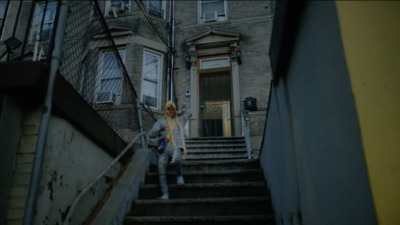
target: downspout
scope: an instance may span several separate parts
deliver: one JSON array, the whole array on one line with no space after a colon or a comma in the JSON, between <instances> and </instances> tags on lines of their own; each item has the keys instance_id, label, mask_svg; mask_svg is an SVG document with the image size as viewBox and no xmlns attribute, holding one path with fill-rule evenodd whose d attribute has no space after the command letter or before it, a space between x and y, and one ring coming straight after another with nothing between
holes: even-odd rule
<instances>
[{"instance_id":1,"label":"downspout","mask_svg":"<svg viewBox=\"0 0 400 225\"><path fill-rule=\"evenodd\" d=\"M51 56L49 76L45 99L39 129L32 170L28 195L24 214L23 225L32 225L34 221L38 192L40 184L42 172L42 168L45 150L45 146L47 137L50 117L51 116L52 106L53 91L55 79L59 66L62 53L63 40L68 12L68 0L62 0L60 4L60 8L58 20L56 26L56 31L54 41L54 48Z\"/></svg>"},{"instance_id":2,"label":"downspout","mask_svg":"<svg viewBox=\"0 0 400 225\"><path fill-rule=\"evenodd\" d=\"M174 79L174 50L175 52L174 45L175 28L174 9L174 0L170 0L170 17L169 22L171 29L170 27L169 40L169 50L168 54L169 58L169 81L167 81L169 85L168 100L173 100Z\"/></svg>"}]
</instances>

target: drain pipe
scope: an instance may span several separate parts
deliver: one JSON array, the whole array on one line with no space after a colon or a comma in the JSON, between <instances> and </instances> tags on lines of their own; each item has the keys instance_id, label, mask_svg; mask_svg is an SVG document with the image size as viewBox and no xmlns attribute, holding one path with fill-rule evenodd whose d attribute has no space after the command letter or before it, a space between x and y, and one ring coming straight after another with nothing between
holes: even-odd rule
<instances>
[{"instance_id":1,"label":"drain pipe","mask_svg":"<svg viewBox=\"0 0 400 225\"><path fill-rule=\"evenodd\" d=\"M36 212L36 207L38 192L41 180L43 160L45 151L46 138L48 133L49 121L52 109L52 105L53 91L55 79L58 69L62 53L63 40L68 12L68 0L62 0L61 2L58 21L56 28L54 43L54 47L50 64L50 69L45 99L40 123L32 170L28 195L25 208L23 223L23 225L31 225L33 224Z\"/></svg>"},{"instance_id":2,"label":"drain pipe","mask_svg":"<svg viewBox=\"0 0 400 225\"><path fill-rule=\"evenodd\" d=\"M174 0L171 0L170 3L170 17L169 21L170 25L169 42L169 87L168 100L174 101L173 100L174 78L174 50L175 52L174 46L175 26L174 12L174 8L175 4L174 5Z\"/></svg>"}]
</instances>

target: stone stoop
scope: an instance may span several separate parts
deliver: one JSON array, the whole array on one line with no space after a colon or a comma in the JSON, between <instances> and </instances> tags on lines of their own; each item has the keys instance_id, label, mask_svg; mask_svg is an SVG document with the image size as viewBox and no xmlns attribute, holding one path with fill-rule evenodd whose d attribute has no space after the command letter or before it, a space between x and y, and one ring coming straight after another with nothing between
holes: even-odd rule
<instances>
[{"instance_id":1,"label":"stone stoop","mask_svg":"<svg viewBox=\"0 0 400 225\"><path fill-rule=\"evenodd\" d=\"M215 160L238 159L248 159L245 141L243 137L212 137L210 138L191 138L187 139L186 144L187 149L188 153L186 160Z\"/></svg>"},{"instance_id":2,"label":"stone stoop","mask_svg":"<svg viewBox=\"0 0 400 225\"><path fill-rule=\"evenodd\" d=\"M267 187L258 160L240 156L231 153L231 158L226 153L226 149L233 148L233 144L243 145L241 138L226 138L222 140L215 138L202 140L194 139L188 139L188 160L183 161L184 186L176 186L175 166L171 164L168 168L167 178L170 189L170 200L158 200L157 197L161 196L156 165L151 166L144 183L140 187L138 200L133 201L131 211L125 218L124 225L153 225L157 224L170 225L196 224L200 225L211 224L219 224L240 225L247 224L258 225L275 224L275 219ZM209 153L213 148L218 149L218 153ZM205 154L199 153L203 149Z\"/></svg>"}]
</instances>

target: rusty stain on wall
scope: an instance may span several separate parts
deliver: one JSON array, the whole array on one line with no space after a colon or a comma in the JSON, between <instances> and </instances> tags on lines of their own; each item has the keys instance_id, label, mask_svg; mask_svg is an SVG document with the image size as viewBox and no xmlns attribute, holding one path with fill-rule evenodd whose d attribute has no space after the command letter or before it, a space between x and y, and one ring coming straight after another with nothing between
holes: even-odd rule
<instances>
[{"instance_id":1,"label":"rusty stain on wall","mask_svg":"<svg viewBox=\"0 0 400 225\"><path fill-rule=\"evenodd\" d=\"M65 221L67 215L70 209L71 205L68 205L65 211L63 213L60 209L59 212L60 212L62 221Z\"/></svg>"},{"instance_id":2,"label":"rusty stain on wall","mask_svg":"<svg viewBox=\"0 0 400 225\"><path fill-rule=\"evenodd\" d=\"M105 183L108 184L112 183L114 179L112 176L104 176L105 180Z\"/></svg>"},{"instance_id":3,"label":"rusty stain on wall","mask_svg":"<svg viewBox=\"0 0 400 225\"><path fill-rule=\"evenodd\" d=\"M48 189L50 192L49 200L50 199L51 200L53 200L53 190L54 192L53 187L54 189L53 184L54 183L57 181L57 171L53 171L52 176L51 174L51 179L47 184Z\"/></svg>"}]
</instances>

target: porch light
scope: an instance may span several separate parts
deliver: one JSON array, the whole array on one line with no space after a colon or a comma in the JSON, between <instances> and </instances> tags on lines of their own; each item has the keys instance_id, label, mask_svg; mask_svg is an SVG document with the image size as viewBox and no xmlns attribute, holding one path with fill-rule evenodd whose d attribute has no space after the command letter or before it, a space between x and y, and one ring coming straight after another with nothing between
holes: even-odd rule
<instances>
[{"instance_id":1,"label":"porch light","mask_svg":"<svg viewBox=\"0 0 400 225\"><path fill-rule=\"evenodd\" d=\"M189 54L185 56L186 68L189 69L191 68L190 55Z\"/></svg>"},{"instance_id":2,"label":"porch light","mask_svg":"<svg viewBox=\"0 0 400 225\"><path fill-rule=\"evenodd\" d=\"M18 39L14 37L12 37L8 38L8 39L4 41L4 45L5 44L7 48L6 52L5 52L0 56L0 60L6 53L10 53L12 54L14 50L21 46L22 44L22 42Z\"/></svg>"},{"instance_id":3,"label":"porch light","mask_svg":"<svg viewBox=\"0 0 400 225\"><path fill-rule=\"evenodd\" d=\"M242 64L241 56L241 52L242 51L238 50L237 49L236 54L237 61L239 65Z\"/></svg>"}]
</instances>

